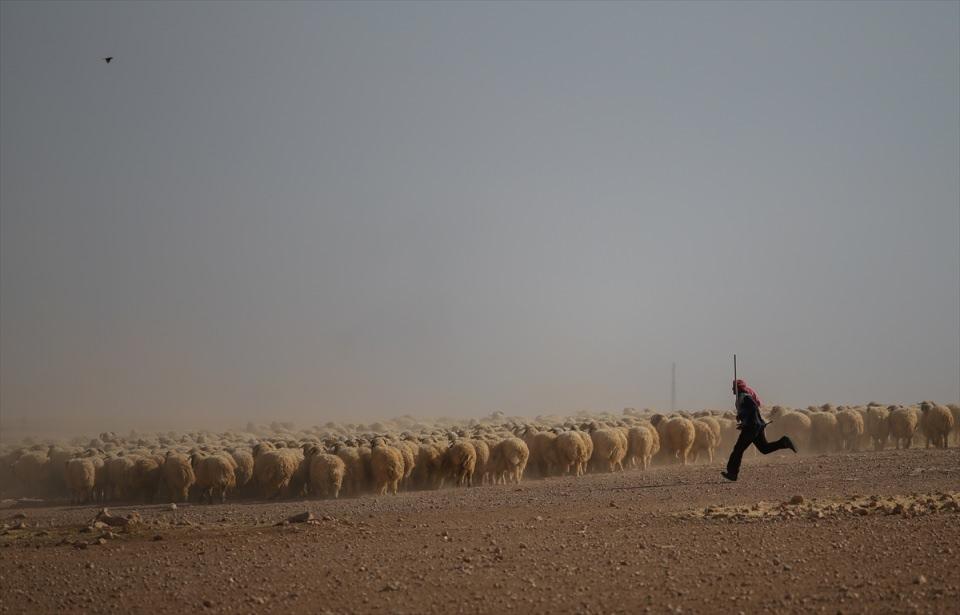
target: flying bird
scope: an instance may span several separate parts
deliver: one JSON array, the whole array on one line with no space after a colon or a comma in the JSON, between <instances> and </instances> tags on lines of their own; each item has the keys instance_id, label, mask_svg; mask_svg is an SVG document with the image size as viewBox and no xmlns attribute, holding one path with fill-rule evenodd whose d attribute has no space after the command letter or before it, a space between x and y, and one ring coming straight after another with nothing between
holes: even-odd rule
<instances>
[{"instance_id":1,"label":"flying bird","mask_svg":"<svg viewBox=\"0 0 960 615\"><path fill-rule=\"evenodd\" d=\"M111 57L106 57L102 59L108 64L113 60L113 56L109 56Z\"/></svg>"}]
</instances>

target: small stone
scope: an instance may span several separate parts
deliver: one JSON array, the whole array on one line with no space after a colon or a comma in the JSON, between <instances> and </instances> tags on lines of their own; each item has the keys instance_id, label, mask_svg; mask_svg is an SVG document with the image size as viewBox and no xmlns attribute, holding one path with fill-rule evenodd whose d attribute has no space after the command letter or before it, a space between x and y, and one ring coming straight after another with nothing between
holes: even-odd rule
<instances>
[{"instance_id":1,"label":"small stone","mask_svg":"<svg viewBox=\"0 0 960 615\"><path fill-rule=\"evenodd\" d=\"M791 505L799 505L803 504L805 500L804 499L802 495L794 495L789 501L790 506Z\"/></svg>"},{"instance_id":2,"label":"small stone","mask_svg":"<svg viewBox=\"0 0 960 615\"><path fill-rule=\"evenodd\" d=\"M204 599L202 603L205 608L212 608L213 606L213 602L208 599Z\"/></svg>"},{"instance_id":3,"label":"small stone","mask_svg":"<svg viewBox=\"0 0 960 615\"><path fill-rule=\"evenodd\" d=\"M923 575L921 574L914 579L914 583L916 584L923 585L927 583L927 578Z\"/></svg>"},{"instance_id":4,"label":"small stone","mask_svg":"<svg viewBox=\"0 0 960 615\"><path fill-rule=\"evenodd\" d=\"M164 539L162 535L158 534L156 535L154 535L152 539L154 541L160 541Z\"/></svg>"}]
</instances>

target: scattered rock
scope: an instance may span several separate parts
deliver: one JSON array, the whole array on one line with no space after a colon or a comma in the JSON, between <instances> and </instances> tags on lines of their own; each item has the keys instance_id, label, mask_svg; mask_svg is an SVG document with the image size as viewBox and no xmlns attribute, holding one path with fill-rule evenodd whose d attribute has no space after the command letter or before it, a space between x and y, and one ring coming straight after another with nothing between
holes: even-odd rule
<instances>
[{"instance_id":1,"label":"scattered rock","mask_svg":"<svg viewBox=\"0 0 960 615\"><path fill-rule=\"evenodd\" d=\"M315 518L312 512L306 510L305 512L294 515L287 518L283 521L280 522L276 525L282 525L294 523L305 523L314 520Z\"/></svg>"},{"instance_id":2,"label":"scattered rock","mask_svg":"<svg viewBox=\"0 0 960 615\"><path fill-rule=\"evenodd\" d=\"M804 499L802 495L795 495L790 499L789 504L792 505L799 505L803 504L805 500Z\"/></svg>"},{"instance_id":3,"label":"scattered rock","mask_svg":"<svg viewBox=\"0 0 960 615\"><path fill-rule=\"evenodd\" d=\"M124 517L117 516L110 514L107 508L102 508L95 518L94 527L103 527L108 526L125 528L131 525L137 524L141 522L141 517L139 513L135 511ZM106 525L97 526L97 522Z\"/></svg>"}]
</instances>

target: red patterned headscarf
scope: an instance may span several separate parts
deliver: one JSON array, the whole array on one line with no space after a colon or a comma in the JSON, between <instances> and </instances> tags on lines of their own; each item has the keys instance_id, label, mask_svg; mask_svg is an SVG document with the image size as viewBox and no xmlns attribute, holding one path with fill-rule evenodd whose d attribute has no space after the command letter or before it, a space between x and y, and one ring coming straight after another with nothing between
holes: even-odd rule
<instances>
[{"instance_id":1,"label":"red patterned headscarf","mask_svg":"<svg viewBox=\"0 0 960 615\"><path fill-rule=\"evenodd\" d=\"M734 382L734 386L737 393L743 393L753 398L756 403L758 407L762 407L762 403L757 393L750 387L746 384L744 380L739 379Z\"/></svg>"}]
</instances>

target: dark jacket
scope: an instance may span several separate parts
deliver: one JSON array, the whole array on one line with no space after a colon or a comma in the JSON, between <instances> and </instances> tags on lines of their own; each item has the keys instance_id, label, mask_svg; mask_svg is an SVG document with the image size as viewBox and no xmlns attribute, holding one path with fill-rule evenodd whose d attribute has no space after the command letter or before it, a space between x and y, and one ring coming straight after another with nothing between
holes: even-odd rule
<instances>
[{"instance_id":1,"label":"dark jacket","mask_svg":"<svg viewBox=\"0 0 960 615\"><path fill-rule=\"evenodd\" d=\"M764 422L761 416L759 407L753 398L749 395L742 393L738 393L736 404L737 410L737 421L746 427L762 426Z\"/></svg>"}]
</instances>

